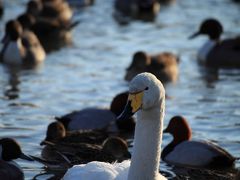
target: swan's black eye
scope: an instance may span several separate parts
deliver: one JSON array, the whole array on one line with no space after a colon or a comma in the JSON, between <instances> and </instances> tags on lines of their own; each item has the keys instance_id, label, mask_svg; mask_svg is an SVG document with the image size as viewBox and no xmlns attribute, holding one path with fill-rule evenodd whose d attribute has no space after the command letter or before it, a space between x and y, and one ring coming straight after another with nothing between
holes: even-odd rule
<instances>
[{"instance_id":1,"label":"swan's black eye","mask_svg":"<svg viewBox=\"0 0 240 180\"><path fill-rule=\"evenodd\" d=\"M145 90L148 90L150 88L146 87Z\"/></svg>"}]
</instances>

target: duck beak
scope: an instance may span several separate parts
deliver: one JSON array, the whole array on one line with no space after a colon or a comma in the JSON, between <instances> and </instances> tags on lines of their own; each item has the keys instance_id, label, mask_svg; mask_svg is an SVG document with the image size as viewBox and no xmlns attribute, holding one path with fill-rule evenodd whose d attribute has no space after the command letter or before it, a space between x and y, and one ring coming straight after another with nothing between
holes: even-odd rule
<instances>
[{"instance_id":1,"label":"duck beak","mask_svg":"<svg viewBox=\"0 0 240 180\"><path fill-rule=\"evenodd\" d=\"M43 140L40 144L40 146L42 146L46 144L45 141L47 140Z\"/></svg>"},{"instance_id":2,"label":"duck beak","mask_svg":"<svg viewBox=\"0 0 240 180\"><path fill-rule=\"evenodd\" d=\"M202 33L198 32L200 31L196 32L190 36L189 35L188 39L192 39L196 37Z\"/></svg>"},{"instance_id":3,"label":"duck beak","mask_svg":"<svg viewBox=\"0 0 240 180\"><path fill-rule=\"evenodd\" d=\"M117 120L126 120L128 119L136 112L142 107L143 91L136 93L131 93L129 94L127 103L123 111L117 118Z\"/></svg>"},{"instance_id":4,"label":"duck beak","mask_svg":"<svg viewBox=\"0 0 240 180\"><path fill-rule=\"evenodd\" d=\"M22 159L30 161L34 161L34 159L29 156L28 156L23 153L22 153L19 158Z\"/></svg>"}]
</instances>

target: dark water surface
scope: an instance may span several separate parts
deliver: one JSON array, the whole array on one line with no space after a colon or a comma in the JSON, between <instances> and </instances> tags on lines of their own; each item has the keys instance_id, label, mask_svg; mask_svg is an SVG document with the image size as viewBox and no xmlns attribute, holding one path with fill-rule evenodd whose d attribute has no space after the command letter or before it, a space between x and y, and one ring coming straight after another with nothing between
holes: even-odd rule
<instances>
[{"instance_id":1,"label":"dark water surface","mask_svg":"<svg viewBox=\"0 0 240 180\"><path fill-rule=\"evenodd\" d=\"M131 61L132 54L138 50L142 50L152 53L156 53L167 50L179 54L181 60L179 68L180 76L177 83L167 85L166 89L168 97L166 105L165 127L171 117L175 115L182 115L187 118L193 130L193 138L210 140L216 142L236 157L240 157L240 70L219 70L218 74L213 74L209 76L204 68L200 68L196 60L196 51L206 39L206 37L198 38L191 41L186 38L198 28L199 23L204 19L210 17L216 17L224 24L226 37L230 37L240 33L240 21L239 17L240 5L235 4L228 0L179 0L171 6L163 7L154 23L146 23L138 21L132 22L126 26L119 26L112 17L113 9L113 0L96 0L96 4L91 7L76 11L75 18L82 21L73 32L74 43L72 47L63 48L59 51L48 54L45 64L35 70L26 70L13 74L5 66L0 66L0 137L15 137L20 143L27 154L40 155L41 149L39 142L44 138L47 125L52 122L54 117L89 106L109 106L111 100L114 95L128 88L128 84L123 79L126 68ZM25 9L25 3L17 0L5 1L5 15L0 22L1 38L4 30L4 23L9 19L14 17ZM19 164L24 168L26 179L30 179L35 175L43 171L41 164L18 160ZM168 134L163 136L163 147L172 139ZM161 170L171 172L170 168L161 162ZM235 166L240 167L239 160ZM46 175L38 179L46 179Z\"/></svg>"}]
</instances>

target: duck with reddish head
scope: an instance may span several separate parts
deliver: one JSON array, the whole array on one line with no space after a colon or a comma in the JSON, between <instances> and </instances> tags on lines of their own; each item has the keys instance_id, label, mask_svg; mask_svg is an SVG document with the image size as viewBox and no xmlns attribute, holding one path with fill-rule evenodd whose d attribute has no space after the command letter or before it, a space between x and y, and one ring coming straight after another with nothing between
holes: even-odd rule
<instances>
[{"instance_id":1,"label":"duck with reddish head","mask_svg":"<svg viewBox=\"0 0 240 180\"><path fill-rule=\"evenodd\" d=\"M185 118L181 116L174 116L170 121L167 127L164 131L164 133L169 133L174 136L172 142L167 145L163 150L162 155L162 159L166 162L173 165L190 167L207 168L219 168L232 167L236 158L235 158L225 150L217 145L211 142L207 141L199 141L191 140L192 136L192 132L190 127Z\"/></svg>"}]
</instances>

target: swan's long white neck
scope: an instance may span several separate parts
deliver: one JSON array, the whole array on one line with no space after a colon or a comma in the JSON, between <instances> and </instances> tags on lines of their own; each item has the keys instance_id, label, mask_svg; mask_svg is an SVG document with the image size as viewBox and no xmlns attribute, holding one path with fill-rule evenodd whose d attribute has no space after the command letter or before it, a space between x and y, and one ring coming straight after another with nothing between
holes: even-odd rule
<instances>
[{"instance_id":1,"label":"swan's long white neck","mask_svg":"<svg viewBox=\"0 0 240 180\"><path fill-rule=\"evenodd\" d=\"M135 130L134 140L133 153L131 161L131 164L128 176L128 180L144 180L149 179L154 180L159 179L159 168L161 148L160 146L162 142L162 133L163 123L165 108L165 99L163 98L158 107L152 109L144 110L139 111L137 115L137 122Z\"/></svg>"}]
</instances>

